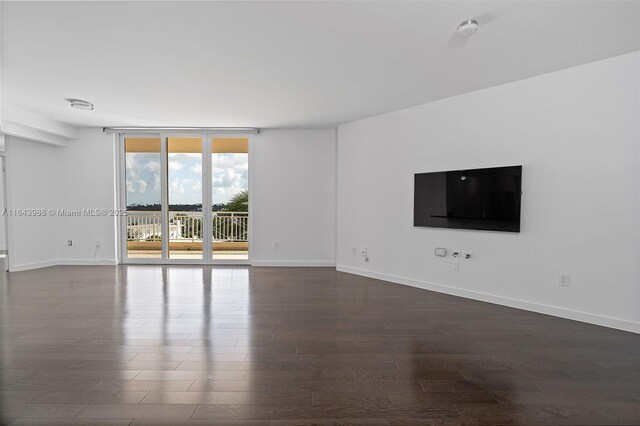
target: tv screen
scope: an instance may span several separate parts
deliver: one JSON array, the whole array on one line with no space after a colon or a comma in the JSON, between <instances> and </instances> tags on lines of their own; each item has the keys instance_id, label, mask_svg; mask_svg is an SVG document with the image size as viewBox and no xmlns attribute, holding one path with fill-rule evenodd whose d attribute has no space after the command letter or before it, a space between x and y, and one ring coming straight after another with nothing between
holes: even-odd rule
<instances>
[{"instance_id":1,"label":"tv screen","mask_svg":"<svg viewBox=\"0 0 640 426\"><path fill-rule=\"evenodd\" d=\"M414 195L414 227L425 227L448 228L520 232L522 166L503 167L423 173L415 174Z\"/></svg>"}]
</instances>

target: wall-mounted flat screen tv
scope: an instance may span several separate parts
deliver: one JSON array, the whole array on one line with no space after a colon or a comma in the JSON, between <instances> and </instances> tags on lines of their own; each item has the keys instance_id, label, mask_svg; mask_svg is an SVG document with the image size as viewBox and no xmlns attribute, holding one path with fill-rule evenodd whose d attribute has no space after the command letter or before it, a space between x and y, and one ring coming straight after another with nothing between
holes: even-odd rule
<instances>
[{"instance_id":1,"label":"wall-mounted flat screen tv","mask_svg":"<svg viewBox=\"0 0 640 426\"><path fill-rule=\"evenodd\" d=\"M514 232L520 232L522 165L515 166L422 173L415 174L414 193L414 227L452 228Z\"/></svg>"}]
</instances>

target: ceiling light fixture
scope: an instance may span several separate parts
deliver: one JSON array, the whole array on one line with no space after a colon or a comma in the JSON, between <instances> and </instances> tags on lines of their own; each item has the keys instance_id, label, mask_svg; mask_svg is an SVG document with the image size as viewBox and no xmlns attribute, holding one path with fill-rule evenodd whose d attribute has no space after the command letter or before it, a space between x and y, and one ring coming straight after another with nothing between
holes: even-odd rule
<instances>
[{"instance_id":1,"label":"ceiling light fixture","mask_svg":"<svg viewBox=\"0 0 640 426\"><path fill-rule=\"evenodd\" d=\"M478 29L478 21L474 19L467 19L458 25L457 31L459 35L464 37L468 37L476 33Z\"/></svg>"},{"instance_id":2,"label":"ceiling light fixture","mask_svg":"<svg viewBox=\"0 0 640 426\"><path fill-rule=\"evenodd\" d=\"M85 110L93 110L94 108L94 104L88 101L76 99L67 99L67 100L70 104L70 106L78 109Z\"/></svg>"}]
</instances>

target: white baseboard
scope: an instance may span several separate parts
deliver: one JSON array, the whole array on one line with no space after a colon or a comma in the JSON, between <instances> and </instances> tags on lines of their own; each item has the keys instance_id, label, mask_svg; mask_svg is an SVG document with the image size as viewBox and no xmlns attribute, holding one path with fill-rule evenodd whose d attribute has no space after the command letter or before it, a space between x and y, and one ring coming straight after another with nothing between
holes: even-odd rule
<instances>
[{"instance_id":1,"label":"white baseboard","mask_svg":"<svg viewBox=\"0 0 640 426\"><path fill-rule=\"evenodd\" d=\"M48 261L26 264L16 265L10 268L10 272L15 272L41 268L60 265L71 266L102 265L116 265L118 262L114 259L99 259L95 260L81 259L60 259ZM334 267L337 265L332 261L266 261L252 261L251 266L289 267Z\"/></svg>"},{"instance_id":2,"label":"white baseboard","mask_svg":"<svg viewBox=\"0 0 640 426\"><path fill-rule=\"evenodd\" d=\"M68 265L72 266L93 265L116 265L117 261L114 259L98 259L94 260L84 259L62 259L58 261L57 265Z\"/></svg>"},{"instance_id":3,"label":"white baseboard","mask_svg":"<svg viewBox=\"0 0 640 426\"><path fill-rule=\"evenodd\" d=\"M282 261L260 260L251 260L251 266L258 266L281 267L335 267L336 265L334 261Z\"/></svg>"},{"instance_id":4,"label":"white baseboard","mask_svg":"<svg viewBox=\"0 0 640 426\"><path fill-rule=\"evenodd\" d=\"M640 323L612 317L595 314L549 305L495 295L486 293L463 289L397 276L380 273L338 264L335 268L339 271L414 287L446 294L515 308L539 313L563 318L636 333L640 333Z\"/></svg>"},{"instance_id":5,"label":"white baseboard","mask_svg":"<svg viewBox=\"0 0 640 426\"><path fill-rule=\"evenodd\" d=\"M79 259L59 259L57 260L52 260L48 261L25 264L10 266L9 272L16 272L29 270L61 265L75 266L98 265L116 265L117 261L113 259L99 259L95 260Z\"/></svg>"},{"instance_id":6,"label":"white baseboard","mask_svg":"<svg viewBox=\"0 0 640 426\"><path fill-rule=\"evenodd\" d=\"M51 261L46 261L30 263L25 264L13 265L9 265L9 271L12 272L24 271L29 270L36 269L53 266L57 265L57 260L49 260Z\"/></svg>"}]
</instances>

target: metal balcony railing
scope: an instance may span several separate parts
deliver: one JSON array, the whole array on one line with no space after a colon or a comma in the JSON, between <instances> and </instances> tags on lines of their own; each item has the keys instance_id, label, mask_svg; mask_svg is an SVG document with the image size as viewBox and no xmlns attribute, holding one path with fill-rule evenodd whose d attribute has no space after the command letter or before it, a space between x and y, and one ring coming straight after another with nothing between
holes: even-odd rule
<instances>
[{"instance_id":1,"label":"metal balcony railing","mask_svg":"<svg viewBox=\"0 0 640 426\"><path fill-rule=\"evenodd\" d=\"M212 212L212 232L213 242L248 242L248 212ZM127 211L127 242L161 241L161 213L157 211ZM203 238L203 212L181 211L171 211L169 215L169 240L180 242L201 242Z\"/></svg>"}]
</instances>

